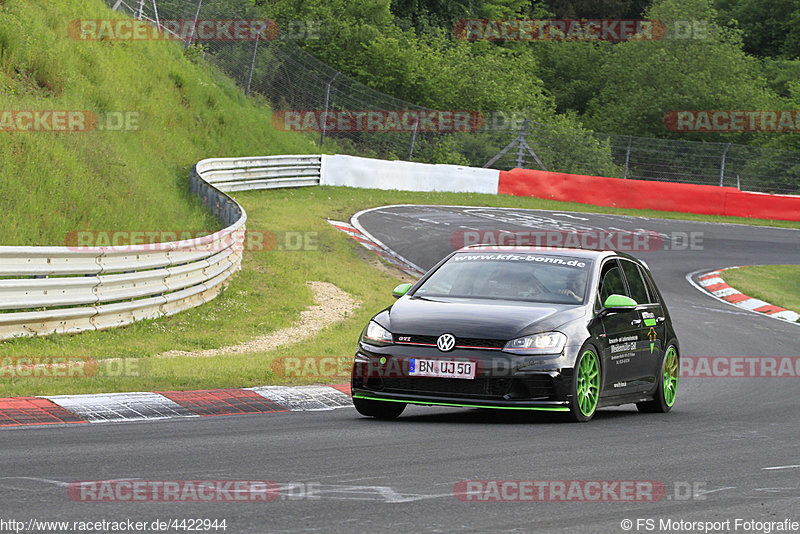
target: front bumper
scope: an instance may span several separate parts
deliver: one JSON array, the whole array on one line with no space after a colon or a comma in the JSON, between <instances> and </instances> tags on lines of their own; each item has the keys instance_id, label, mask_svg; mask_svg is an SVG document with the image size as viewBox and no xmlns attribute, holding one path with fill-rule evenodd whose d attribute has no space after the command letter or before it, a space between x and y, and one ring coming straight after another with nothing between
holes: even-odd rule
<instances>
[{"instance_id":1,"label":"front bumper","mask_svg":"<svg viewBox=\"0 0 800 534\"><path fill-rule=\"evenodd\" d=\"M426 405L549 411L568 411L573 371L571 358L565 354L546 357L520 357L498 351L478 350L457 350L447 353L423 347L404 347L400 346L374 347L361 344L354 361L351 386L353 398ZM477 363L476 377L472 379L410 376L408 372L408 358L418 358L448 360L469 360Z\"/></svg>"}]
</instances>

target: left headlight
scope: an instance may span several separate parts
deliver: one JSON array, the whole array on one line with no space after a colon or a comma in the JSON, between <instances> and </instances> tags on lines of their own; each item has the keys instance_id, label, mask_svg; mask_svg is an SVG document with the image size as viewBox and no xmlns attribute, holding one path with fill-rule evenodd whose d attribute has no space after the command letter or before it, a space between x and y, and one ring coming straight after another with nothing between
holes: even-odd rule
<instances>
[{"instance_id":1,"label":"left headlight","mask_svg":"<svg viewBox=\"0 0 800 534\"><path fill-rule=\"evenodd\" d=\"M566 343L567 339L566 335L560 332L546 332L518 338L510 341L504 346L503 351L521 355L542 354L558 354L562 352Z\"/></svg>"},{"instance_id":2,"label":"left headlight","mask_svg":"<svg viewBox=\"0 0 800 534\"><path fill-rule=\"evenodd\" d=\"M367 344L379 346L385 346L393 343L392 334L387 330L374 321L370 321L367 326L362 335L361 341Z\"/></svg>"}]
</instances>

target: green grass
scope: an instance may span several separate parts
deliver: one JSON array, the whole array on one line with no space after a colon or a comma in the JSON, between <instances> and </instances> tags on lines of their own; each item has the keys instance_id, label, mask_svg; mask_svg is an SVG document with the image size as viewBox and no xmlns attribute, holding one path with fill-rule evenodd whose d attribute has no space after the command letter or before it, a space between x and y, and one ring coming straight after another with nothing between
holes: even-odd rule
<instances>
[{"instance_id":1,"label":"green grass","mask_svg":"<svg viewBox=\"0 0 800 534\"><path fill-rule=\"evenodd\" d=\"M726 270L721 273L722 278L730 285L748 296L762 300L770 304L782 307L800 313L800 266L794 265L766 265L764 266L752 266Z\"/></svg>"},{"instance_id":2,"label":"green grass","mask_svg":"<svg viewBox=\"0 0 800 534\"><path fill-rule=\"evenodd\" d=\"M77 335L14 339L0 344L0 358L28 356L65 356L101 359L115 358L136 359L135 376L114 377L112 373L102 373L90 378L54 379L0 378L1 396L122 391L193 389L283 384L347 382L341 377L286 378L271 371L273 359L285 356L330 356L347 358L353 353L360 331L372 315L392 302L391 291L400 279L369 264L370 254L353 240L329 225L325 219L347 220L355 211L386 204L416 203L427 204L450 204L587 211L681 218L682 214L670 214L614 209L528 198L489 195L384 191L328 187L238 193L237 197L248 213L248 229L252 231L285 232L315 232L316 250L293 251L277 250L246 252L243 267L220 297L206 305L171 317L141 322L124 328L100 332L88 332ZM191 350L213 348L239 343L289 325L298 320L300 312L313 301L306 282L312 280L332 282L362 303L348 320L330 327L314 338L267 353L236 354L207 358L180 357L165 359L151 358L155 354L171 350ZM721 220L714 217L696 217L700 220Z\"/></svg>"},{"instance_id":3,"label":"green grass","mask_svg":"<svg viewBox=\"0 0 800 534\"><path fill-rule=\"evenodd\" d=\"M274 130L265 104L246 99L235 83L207 65L185 58L181 43L146 41L79 41L68 38L67 25L76 18L121 18L100 0L4 0L0 2L0 110L86 110L94 113L127 112L138 113L139 131L43 132L0 132L0 245L64 245L68 233L82 230L175 231L215 231L220 225L188 190L188 169L197 161L206 157L320 152L310 137Z\"/></svg>"}]
</instances>

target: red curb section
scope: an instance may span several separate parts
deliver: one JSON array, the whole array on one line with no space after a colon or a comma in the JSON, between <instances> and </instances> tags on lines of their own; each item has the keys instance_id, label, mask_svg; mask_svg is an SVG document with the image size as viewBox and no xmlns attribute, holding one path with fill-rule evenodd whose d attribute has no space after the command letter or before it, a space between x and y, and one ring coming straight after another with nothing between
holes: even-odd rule
<instances>
[{"instance_id":1,"label":"red curb section","mask_svg":"<svg viewBox=\"0 0 800 534\"><path fill-rule=\"evenodd\" d=\"M251 390L235 389L219 389L215 390L155 392L201 416L214 416L227 415L283 412L290 411L285 408Z\"/></svg>"},{"instance_id":2,"label":"red curb section","mask_svg":"<svg viewBox=\"0 0 800 534\"><path fill-rule=\"evenodd\" d=\"M331 385L329 386L349 396L352 396L350 385L351 384L340 384L336 385Z\"/></svg>"},{"instance_id":3,"label":"red curb section","mask_svg":"<svg viewBox=\"0 0 800 534\"><path fill-rule=\"evenodd\" d=\"M781 312L787 309L777 306L768 304L769 305L762 306L754 309L753 311L768 314L773 314Z\"/></svg>"},{"instance_id":4,"label":"red curb section","mask_svg":"<svg viewBox=\"0 0 800 534\"><path fill-rule=\"evenodd\" d=\"M0 398L0 427L23 426L53 424L85 424L89 422L67 410L46 399L35 397Z\"/></svg>"},{"instance_id":5,"label":"red curb section","mask_svg":"<svg viewBox=\"0 0 800 534\"><path fill-rule=\"evenodd\" d=\"M718 290L730 288L729 284L722 282L724 283L719 283L708 286L705 287L706 290L710 292L718 291Z\"/></svg>"},{"instance_id":6,"label":"red curb section","mask_svg":"<svg viewBox=\"0 0 800 534\"><path fill-rule=\"evenodd\" d=\"M721 298L733 304L746 300L748 300L752 297L750 297L741 293L735 293L727 296Z\"/></svg>"}]
</instances>

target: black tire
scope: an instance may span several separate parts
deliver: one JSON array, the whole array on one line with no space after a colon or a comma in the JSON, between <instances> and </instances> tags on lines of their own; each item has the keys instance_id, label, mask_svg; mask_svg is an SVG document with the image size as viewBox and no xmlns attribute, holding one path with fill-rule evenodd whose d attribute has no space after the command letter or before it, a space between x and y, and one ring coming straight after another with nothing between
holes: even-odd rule
<instances>
[{"instance_id":1,"label":"black tire","mask_svg":"<svg viewBox=\"0 0 800 534\"><path fill-rule=\"evenodd\" d=\"M675 344L670 344L665 352L657 379L658 384L656 392L653 400L649 401L640 402L636 404L637 408L640 413L666 413L670 411L674 405L677 393L677 388L679 364L679 358ZM671 370L666 369L670 364ZM670 393L669 388L674 388Z\"/></svg>"},{"instance_id":2,"label":"black tire","mask_svg":"<svg viewBox=\"0 0 800 534\"><path fill-rule=\"evenodd\" d=\"M587 422L591 420L595 413L598 406L602 383L602 377L598 352L592 345L582 348L574 366L571 393L570 411L568 415L569 420L573 422ZM587 375L587 368L595 369Z\"/></svg>"},{"instance_id":3,"label":"black tire","mask_svg":"<svg viewBox=\"0 0 800 534\"><path fill-rule=\"evenodd\" d=\"M384 420L389 420L398 418L406 407L405 403L377 401L373 400L358 398L353 398L353 404L357 411L362 415Z\"/></svg>"}]
</instances>

